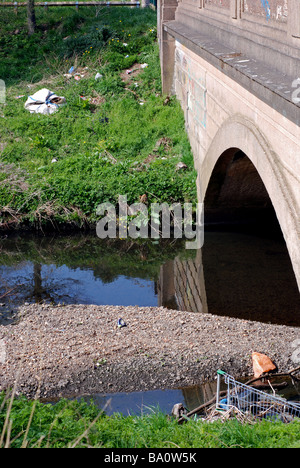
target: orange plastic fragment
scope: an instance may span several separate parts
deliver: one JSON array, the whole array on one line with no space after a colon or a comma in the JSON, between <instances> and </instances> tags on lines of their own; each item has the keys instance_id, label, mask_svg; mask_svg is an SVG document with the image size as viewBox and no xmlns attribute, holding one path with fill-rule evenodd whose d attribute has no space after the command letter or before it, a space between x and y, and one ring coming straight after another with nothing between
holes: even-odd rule
<instances>
[{"instance_id":1,"label":"orange plastic fragment","mask_svg":"<svg viewBox=\"0 0 300 468\"><path fill-rule=\"evenodd\" d=\"M263 354L255 352L253 352L252 355L252 359L254 375L255 379L263 375L261 374L267 373L273 371L277 369L277 366L273 363L269 357Z\"/></svg>"}]
</instances>

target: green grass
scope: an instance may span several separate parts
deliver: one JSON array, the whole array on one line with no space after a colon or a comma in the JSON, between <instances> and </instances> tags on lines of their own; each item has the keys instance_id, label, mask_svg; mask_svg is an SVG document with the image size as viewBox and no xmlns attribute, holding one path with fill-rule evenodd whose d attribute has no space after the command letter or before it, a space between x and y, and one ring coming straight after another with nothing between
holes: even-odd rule
<instances>
[{"instance_id":1,"label":"green grass","mask_svg":"<svg viewBox=\"0 0 300 468\"><path fill-rule=\"evenodd\" d=\"M67 223L82 224L95 222L97 205L107 201L116 203L119 194L127 195L129 204L137 201L146 192L149 202L173 202L196 201L196 175L193 164L193 158L185 128L183 113L177 100L173 97L167 102L161 92L159 53L156 37L156 13L151 10L121 8L101 9L96 17L94 7L80 9L78 13L70 8L53 8L47 13L37 8L38 29L35 35L28 37L24 10L15 16L12 10L0 11L3 18L0 34L0 79L5 80L7 100L5 107L0 104L0 222L40 227L52 221L53 226ZM67 104L50 116L31 114L23 108L26 97L45 87L66 98ZM149 64L128 82L124 82L124 72L135 64ZM73 64L84 75L79 82L64 76ZM176 171L176 164L182 160L187 166L186 171ZM94 80L97 72L103 75L102 79ZM168 143L159 145L160 140ZM54 157L58 163L51 163Z\"/></svg>"},{"instance_id":2,"label":"green grass","mask_svg":"<svg viewBox=\"0 0 300 468\"><path fill-rule=\"evenodd\" d=\"M157 410L145 415L125 417L119 414L109 417L98 410L96 406L82 402L61 400L55 405L45 404L35 401L29 401L24 397L15 398L10 408L10 400L2 393L0 397L0 447L8 446L13 448L28 447L56 448L73 447L134 448L262 448L300 448L300 421L296 420L289 424L266 421L254 424L243 424L233 419L223 423L219 421L213 422L204 422L192 420L180 425L173 419Z\"/></svg>"}]
</instances>

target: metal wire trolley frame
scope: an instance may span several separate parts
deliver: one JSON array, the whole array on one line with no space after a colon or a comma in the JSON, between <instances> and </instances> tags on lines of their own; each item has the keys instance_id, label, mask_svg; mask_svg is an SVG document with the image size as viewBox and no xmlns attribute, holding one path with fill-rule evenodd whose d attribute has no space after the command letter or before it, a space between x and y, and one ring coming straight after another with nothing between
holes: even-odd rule
<instances>
[{"instance_id":1,"label":"metal wire trolley frame","mask_svg":"<svg viewBox=\"0 0 300 468\"><path fill-rule=\"evenodd\" d=\"M282 398L256 389L250 386L241 383L237 381L230 375L218 369L217 374L217 385L216 408L218 410L228 411L232 408L236 408L241 412L251 415L256 419L262 419L266 418L288 422L295 417L300 417L300 404L292 403ZM224 378L225 383L227 386L227 393L226 397L220 400L221 379Z\"/></svg>"}]
</instances>

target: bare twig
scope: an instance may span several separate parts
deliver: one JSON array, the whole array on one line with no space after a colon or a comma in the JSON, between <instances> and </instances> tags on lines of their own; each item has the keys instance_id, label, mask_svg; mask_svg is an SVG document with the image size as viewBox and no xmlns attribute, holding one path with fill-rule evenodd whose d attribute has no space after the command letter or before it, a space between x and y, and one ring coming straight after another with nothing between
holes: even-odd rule
<instances>
[{"instance_id":1,"label":"bare twig","mask_svg":"<svg viewBox=\"0 0 300 468\"><path fill-rule=\"evenodd\" d=\"M16 289L18 289L16 288L22 285L19 285L15 287L5 293L1 296L0 295L0 299L2 299L10 294Z\"/></svg>"}]
</instances>

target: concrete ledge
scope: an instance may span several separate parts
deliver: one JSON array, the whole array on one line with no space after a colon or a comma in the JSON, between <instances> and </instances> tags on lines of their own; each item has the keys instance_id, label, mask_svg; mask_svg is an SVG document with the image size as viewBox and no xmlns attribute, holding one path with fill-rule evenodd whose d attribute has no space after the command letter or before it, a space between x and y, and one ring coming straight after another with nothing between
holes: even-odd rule
<instances>
[{"instance_id":1,"label":"concrete ledge","mask_svg":"<svg viewBox=\"0 0 300 468\"><path fill-rule=\"evenodd\" d=\"M299 105L295 104L292 100L295 89L292 84L299 77L294 77L283 74L259 61L249 57L238 50L234 50L215 40L213 29L211 35L207 35L191 29L177 21L170 21L164 24L164 29L168 34L221 71L268 105L298 126L300 126L300 118ZM296 88L300 88L299 84Z\"/></svg>"}]
</instances>

